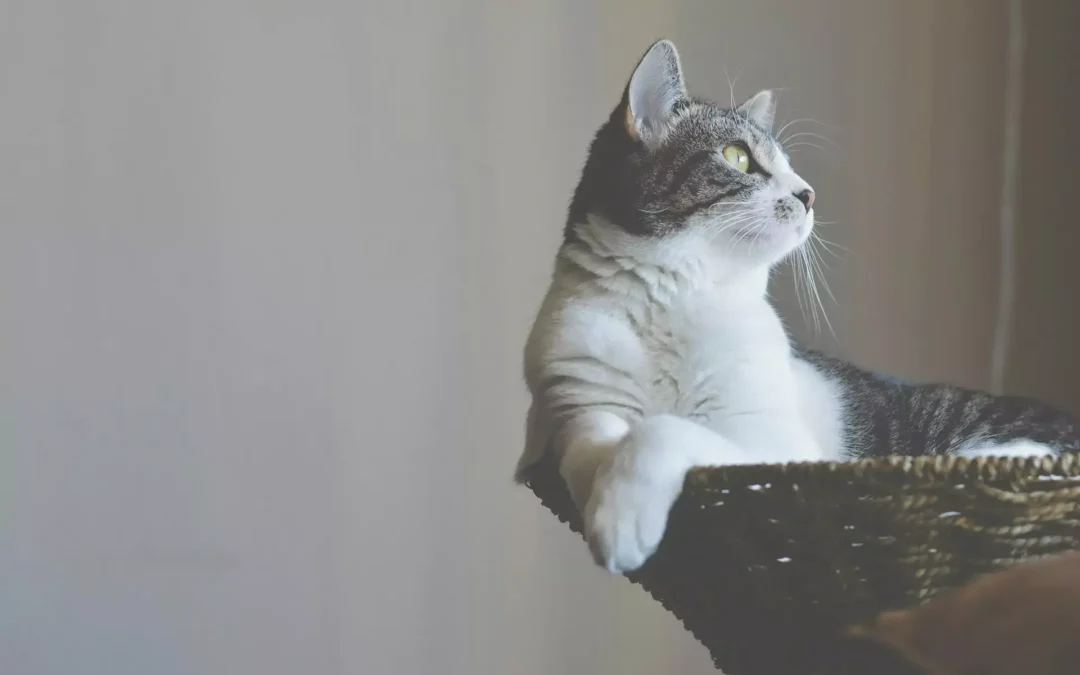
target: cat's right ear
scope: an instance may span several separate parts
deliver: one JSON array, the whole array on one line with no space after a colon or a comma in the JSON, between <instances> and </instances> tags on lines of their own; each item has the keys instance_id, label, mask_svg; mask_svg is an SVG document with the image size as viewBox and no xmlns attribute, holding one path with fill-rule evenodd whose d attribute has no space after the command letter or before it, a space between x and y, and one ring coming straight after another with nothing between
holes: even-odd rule
<instances>
[{"instance_id":1,"label":"cat's right ear","mask_svg":"<svg viewBox=\"0 0 1080 675\"><path fill-rule=\"evenodd\" d=\"M673 43L665 39L655 43L642 58L632 76L626 90L625 126L628 134L648 147L655 147L672 118L676 104L687 97L678 53Z\"/></svg>"}]
</instances>

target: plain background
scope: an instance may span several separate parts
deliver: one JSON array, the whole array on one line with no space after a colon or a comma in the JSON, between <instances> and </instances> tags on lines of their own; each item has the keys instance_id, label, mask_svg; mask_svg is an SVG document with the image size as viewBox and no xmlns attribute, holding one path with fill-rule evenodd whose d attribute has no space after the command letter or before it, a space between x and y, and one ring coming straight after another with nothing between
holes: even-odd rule
<instances>
[{"instance_id":1,"label":"plain background","mask_svg":"<svg viewBox=\"0 0 1080 675\"><path fill-rule=\"evenodd\" d=\"M831 262L829 314L837 336L809 333L784 276L775 291L795 334L866 365L903 376L987 387L997 303L1007 9L1004 0L745 0L492 2L276 0L0 0L0 671L16 675L79 675L703 673L711 669L706 653L644 592L593 569L583 545L509 478L521 447L526 398L520 376L520 349L547 281L569 198L592 133L615 103L634 63L657 36L676 39L694 93L723 99L781 87L781 119L812 118L791 128L828 137L802 136L793 164L817 189L824 236L850 250ZM1075 210L1080 92L1074 85L1080 10L1072 0L1028 0L1017 299L1006 387L1080 412Z\"/></svg>"}]
</instances>

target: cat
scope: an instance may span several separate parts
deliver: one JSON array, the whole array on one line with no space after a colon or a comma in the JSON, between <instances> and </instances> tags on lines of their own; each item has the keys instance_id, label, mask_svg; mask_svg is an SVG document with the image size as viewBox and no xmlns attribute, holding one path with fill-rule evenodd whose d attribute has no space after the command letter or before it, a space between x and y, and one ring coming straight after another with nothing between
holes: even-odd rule
<instances>
[{"instance_id":1,"label":"cat","mask_svg":"<svg viewBox=\"0 0 1080 675\"><path fill-rule=\"evenodd\" d=\"M677 49L671 41L659 40L640 59L618 105L596 135L571 204L552 279L525 347L525 378L532 397L517 481L546 453L553 453L582 521L595 562L614 574L637 570L658 546L687 471L696 466L797 461L836 461L888 454L1038 455L1080 449L1076 425L1064 415L1030 400L998 397L945 385L912 385L884 378L818 352L793 345L765 293L770 270L801 246L811 234L816 196L811 186L791 168L786 152L772 135L775 101L768 89L731 108L688 95Z\"/></svg>"}]
</instances>

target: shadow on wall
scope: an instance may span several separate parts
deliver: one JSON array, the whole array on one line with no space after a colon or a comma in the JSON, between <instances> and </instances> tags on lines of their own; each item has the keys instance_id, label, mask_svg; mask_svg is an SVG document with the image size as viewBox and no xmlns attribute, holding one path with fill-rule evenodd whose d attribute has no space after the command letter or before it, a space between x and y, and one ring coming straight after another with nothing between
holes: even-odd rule
<instances>
[{"instance_id":1,"label":"shadow on wall","mask_svg":"<svg viewBox=\"0 0 1080 675\"><path fill-rule=\"evenodd\" d=\"M1080 207L1077 200L1077 182L1080 178L1080 91L1076 84L1076 73L1080 65L1080 43L1075 38L1080 31L1080 4L1067 0L1025 1L1024 9L1027 32L1024 75L1024 94L1017 251L1018 280L1012 346L1009 356L1006 386L1012 392L1034 395L1075 413L1080 413L1080 272L1077 265L1080 248Z\"/></svg>"}]
</instances>

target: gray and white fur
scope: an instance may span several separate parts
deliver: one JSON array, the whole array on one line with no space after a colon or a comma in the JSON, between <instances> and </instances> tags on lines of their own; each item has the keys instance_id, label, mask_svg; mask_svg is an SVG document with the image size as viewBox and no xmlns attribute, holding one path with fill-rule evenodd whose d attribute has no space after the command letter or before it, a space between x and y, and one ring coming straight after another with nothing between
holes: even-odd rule
<instances>
[{"instance_id":1,"label":"gray and white fur","mask_svg":"<svg viewBox=\"0 0 1080 675\"><path fill-rule=\"evenodd\" d=\"M674 44L659 40L638 63L620 102L596 136L573 200L552 280L525 349L525 375L532 397L518 479L545 453L553 453L582 518L595 561L615 574L641 566L661 541L669 512L691 467L708 465L835 460L891 454L1041 454L1080 449L1080 438L1070 418L1030 400L1000 397L944 385L913 385L889 380L820 353L793 346L765 293L770 270L805 243L812 230L815 195L810 185L792 170L785 152L772 135L774 100L764 91L737 107L728 108L688 95Z\"/></svg>"}]
</instances>

